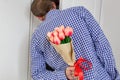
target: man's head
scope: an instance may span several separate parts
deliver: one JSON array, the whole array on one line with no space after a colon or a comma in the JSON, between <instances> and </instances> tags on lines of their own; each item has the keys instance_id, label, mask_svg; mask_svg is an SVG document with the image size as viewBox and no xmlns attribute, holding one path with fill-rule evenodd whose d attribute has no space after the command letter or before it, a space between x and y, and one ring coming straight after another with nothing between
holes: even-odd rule
<instances>
[{"instance_id":1,"label":"man's head","mask_svg":"<svg viewBox=\"0 0 120 80\"><path fill-rule=\"evenodd\" d=\"M45 18L45 16L50 10L58 8L59 4L59 0L34 0L31 5L31 10L33 14L34 15L39 18L39 19L43 21Z\"/></svg>"}]
</instances>

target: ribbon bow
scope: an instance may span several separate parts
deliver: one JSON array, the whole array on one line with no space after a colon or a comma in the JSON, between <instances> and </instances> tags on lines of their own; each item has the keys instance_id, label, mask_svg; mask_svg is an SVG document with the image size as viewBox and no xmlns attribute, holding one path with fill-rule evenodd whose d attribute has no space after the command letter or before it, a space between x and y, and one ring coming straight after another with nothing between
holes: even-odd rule
<instances>
[{"instance_id":1,"label":"ribbon bow","mask_svg":"<svg viewBox=\"0 0 120 80\"><path fill-rule=\"evenodd\" d=\"M75 62L74 66L75 68L75 70L74 75L79 77L79 80L84 80L84 77L83 70L88 70L92 68L92 63L85 59L81 57ZM88 67L85 66L86 64L87 66ZM84 65L84 63L85 63L85 64Z\"/></svg>"}]
</instances>

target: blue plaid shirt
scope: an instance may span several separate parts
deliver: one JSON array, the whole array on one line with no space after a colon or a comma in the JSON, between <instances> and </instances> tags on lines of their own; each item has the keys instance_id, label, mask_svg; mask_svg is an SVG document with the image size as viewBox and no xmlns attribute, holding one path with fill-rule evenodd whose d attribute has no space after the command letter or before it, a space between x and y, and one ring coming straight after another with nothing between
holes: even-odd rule
<instances>
[{"instance_id":1,"label":"blue plaid shirt","mask_svg":"<svg viewBox=\"0 0 120 80\"><path fill-rule=\"evenodd\" d=\"M46 36L47 32L51 31L56 27L60 26L61 25L73 27L74 33L72 36L73 43L74 47L74 50L76 54L76 59L77 59L82 56L84 58L88 60L93 64L92 69L85 71L84 72L85 79L83 80L120 80L120 77L118 72L116 69L115 63L110 45L99 25L88 10L83 7L75 7L64 10L52 10L47 13L45 21L41 23L37 29L35 31L32 36L31 45L31 68L32 78L35 80L67 80L66 76L65 75L65 70L68 66L63 60L61 57L50 44L47 39ZM47 63L50 67L54 69L54 71L50 71L46 69L46 64L44 63Z\"/></svg>"}]
</instances>

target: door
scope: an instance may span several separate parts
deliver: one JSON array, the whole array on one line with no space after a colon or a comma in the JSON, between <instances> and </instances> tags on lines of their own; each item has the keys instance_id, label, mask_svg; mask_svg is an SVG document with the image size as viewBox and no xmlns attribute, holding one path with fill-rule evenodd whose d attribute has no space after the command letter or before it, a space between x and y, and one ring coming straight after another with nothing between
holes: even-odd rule
<instances>
[{"instance_id":1,"label":"door","mask_svg":"<svg viewBox=\"0 0 120 80\"><path fill-rule=\"evenodd\" d=\"M60 0L61 2L60 6L61 4L60 8L63 9L65 9L70 7L79 6L83 6L89 10L91 12L98 22L99 24L99 18L100 20L99 16L100 17L101 6L101 2L103 1L100 0Z\"/></svg>"}]
</instances>

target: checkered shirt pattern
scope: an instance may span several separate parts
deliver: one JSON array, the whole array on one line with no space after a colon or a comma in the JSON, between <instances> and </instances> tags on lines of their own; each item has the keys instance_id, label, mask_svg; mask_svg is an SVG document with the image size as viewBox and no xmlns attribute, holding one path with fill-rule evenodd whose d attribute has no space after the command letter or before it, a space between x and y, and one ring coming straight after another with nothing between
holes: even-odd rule
<instances>
[{"instance_id":1,"label":"checkered shirt pattern","mask_svg":"<svg viewBox=\"0 0 120 80\"><path fill-rule=\"evenodd\" d=\"M32 78L35 80L67 80L65 73L65 70L68 66L63 60L61 57L51 45L47 39L46 36L48 31L53 31L55 27L57 27L61 25L73 27L74 33L71 38L73 43L75 54L76 59L82 57L86 59L92 63L92 69L85 71L84 72L84 80L120 80L120 77L118 72L116 69L115 61L114 59L110 45L104 34L99 25L94 18L90 12L85 8L81 6L77 6L79 7L75 7L69 8L65 10L52 10L47 13L45 21L42 22L35 31L32 36L31 43L31 70ZM50 71L46 69L46 67L45 63L46 63L54 69L54 71Z\"/></svg>"}]
</instances>

